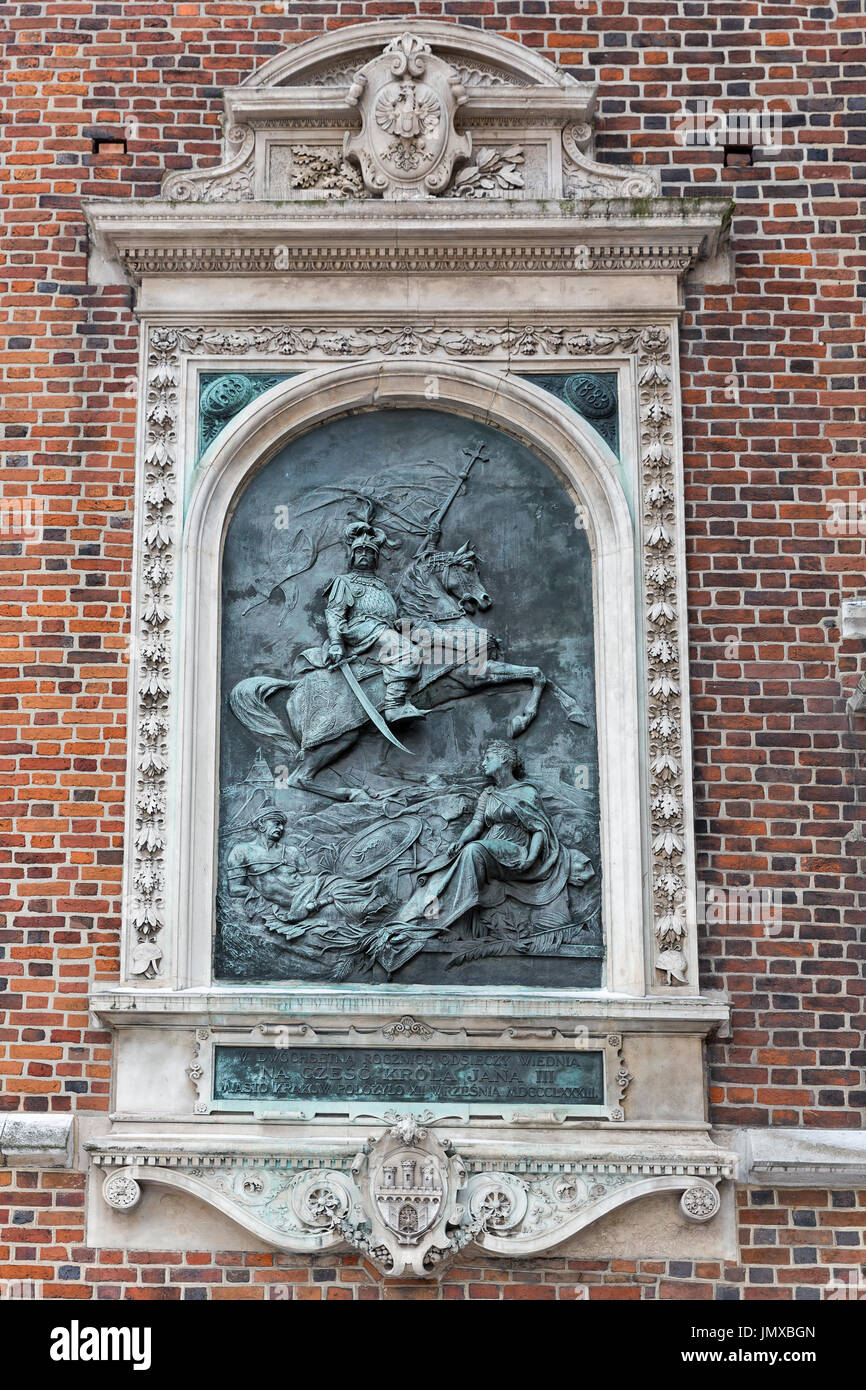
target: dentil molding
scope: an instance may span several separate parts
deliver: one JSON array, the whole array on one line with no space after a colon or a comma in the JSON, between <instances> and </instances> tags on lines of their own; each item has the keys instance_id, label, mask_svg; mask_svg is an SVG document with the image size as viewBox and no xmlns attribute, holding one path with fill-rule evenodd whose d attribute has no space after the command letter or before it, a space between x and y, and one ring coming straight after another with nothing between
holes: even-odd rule
<instances>
[{"instance_id":1,"label":"dentil molding","mask_svg":"<svg viewBox=\"0 0 866 1390\"><path fill-rule=\"evenodd\" d=\"M497 1256L529 1257L556 1247L587 1226L628 1203L657 1194L678 1193L681 1214L690 1222L706 1223L720 1212L719 1181L736 1176L735 1155L696 1139L667 1152L662 1145L622 1153L598 1147L590 1157L540 1153L504 1160L460 1154L431 1113L392 1115L376 1133L354 1146L300 1152L273 1145L267 1157L236 1142L228 1149L187 1139L183 1142L133 1138L95 1141L88 1145L96 1170L105 1172L101 1197L115 1212L128 1213L140 1203L143 1184L150 1183L186 1192L220 1211L280 1251L308 1254L354 1250L366 1256L385 1277L438 1275L468 1245Z\"/></svg>"}]
</instances>

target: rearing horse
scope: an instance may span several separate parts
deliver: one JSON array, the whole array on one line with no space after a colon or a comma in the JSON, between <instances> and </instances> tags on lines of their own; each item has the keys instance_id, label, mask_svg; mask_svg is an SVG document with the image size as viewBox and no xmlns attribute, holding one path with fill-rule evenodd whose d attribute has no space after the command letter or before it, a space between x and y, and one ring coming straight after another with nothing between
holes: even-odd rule
<instances>
[{"instance_id":1,"label":"rearing horse","mask_svg":"<svg viewBox=\"0 0 866 1390\"><path fill-rule=\"evenodd\" d=\"M589 723L576 701L535 667L514 665L499 659L496 639L468 615L489 609L492 602L481 580L476 552L466 543L455 551L432 551L414 558L395 591L400 614L412 626L413 642L423 665L412 691L412 700L429 709L487 688L514 683L529 683L531 692L523 708L510 720L510 736L519 737L536 717L544 688L549 684L570 721L582 724ZM371 722L353 695L340 672L332 666L307 671L288 680L269 677L251 677L238 682L229 695L230 706L241 723L257 735L267 738L296 761L287 783L338 801L350 799L351 791L326 789L315 783L316 775L350 749ZM356 672L371 703L378 709L385 703L382 676L373 662ZM279 690L291 690L285 707L286 723L266 703Z\"/></svg>"}]
</instances>

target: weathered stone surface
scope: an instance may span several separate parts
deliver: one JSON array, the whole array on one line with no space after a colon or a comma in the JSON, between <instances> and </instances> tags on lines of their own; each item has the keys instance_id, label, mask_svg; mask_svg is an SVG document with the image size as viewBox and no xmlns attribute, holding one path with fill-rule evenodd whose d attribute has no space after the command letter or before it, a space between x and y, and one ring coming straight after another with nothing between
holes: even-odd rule
<instances>
[{"instance_id":1,"label":"weathered stone surface","mask_svg":"<svg viewBox=\"0 0 866 1390\"><path fill-rule=\"evenodd\" d=\"M733 1128L725 1126L715 1131L717 1141L740 1155L740 1181L758 1186L858 1188L866 1185L866 1131L850 1130L811 1130L788 1127L758 1128Z\"/></svg>"},{"instance_id":2,"label":"weathered stone surface","mask_svg":"<svg viewBox=\"0 0 866 1390\"><path fill-rule=\"evenodd\" d=\"M31 1168L67 1168L73 1163L74 1115L28 1115L12 1114L0 1118L0 1163L10 1167Z\"/></svg>"}]
</instances>

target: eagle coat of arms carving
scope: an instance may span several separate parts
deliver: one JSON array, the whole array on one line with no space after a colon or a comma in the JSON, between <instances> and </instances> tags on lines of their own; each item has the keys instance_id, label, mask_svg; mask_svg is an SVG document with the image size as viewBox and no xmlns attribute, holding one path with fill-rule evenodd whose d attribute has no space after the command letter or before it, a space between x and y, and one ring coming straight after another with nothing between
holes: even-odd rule
<instances>
[{"instance_id":1,"label":"eagle coat of arms carving","mask_svg":"<svg viewBox=\"0 0 866 1390\"><path fill-rule=\"evenodd\" d=\"M423 197L443 191L450 182L456 161L470 158L471 136L455 132L454 115L467 97L454 70L444 61L432 54L429 44L406 32L388 44L383 53L360 69L348 94L348 103L358 108L362 122L361 132L346 134L343 156L358 163L369 192L395 198Z\"/></svg>"}]
</instances>

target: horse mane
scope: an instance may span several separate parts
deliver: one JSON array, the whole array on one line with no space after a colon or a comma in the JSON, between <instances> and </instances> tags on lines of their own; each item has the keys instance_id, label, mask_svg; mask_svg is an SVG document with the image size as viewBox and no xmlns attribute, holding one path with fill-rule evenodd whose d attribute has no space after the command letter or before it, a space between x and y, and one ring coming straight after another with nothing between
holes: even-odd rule
<instances>
[{"instance_id":1,"label":"horse mane","mask_svg":"<svg viewBox=\"0 0 866 1390\"><path fill-rule=\"evenodd\" d=\"M396 597L400 611L410 618L422 618L429 615L431 604L440 600L445 592L430 561L433 557L429 555L414 560L404 573L396 590Z\"/></svg>"},{"instance_id":2,"label":"horse mane","mask_svg":"<svg viewBox=\"0 0 866 1390\"><path fill-rule=\"evenodd\" d=\"M422 618L431 616L431 605L444 599L450 602L454 601L444 587L444 573L449 566L467 557L465 552L459 557L455 551L435 551L416 558L405 571L396 591L396 597L401 610L409 618Z\"/></svg>"}]
</instances>

